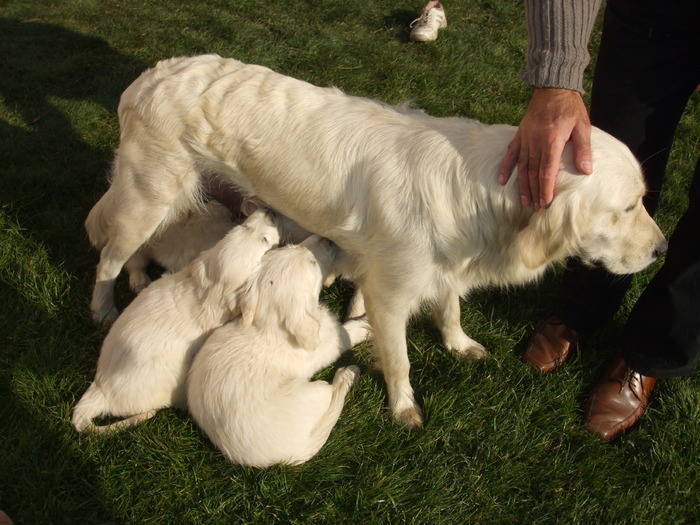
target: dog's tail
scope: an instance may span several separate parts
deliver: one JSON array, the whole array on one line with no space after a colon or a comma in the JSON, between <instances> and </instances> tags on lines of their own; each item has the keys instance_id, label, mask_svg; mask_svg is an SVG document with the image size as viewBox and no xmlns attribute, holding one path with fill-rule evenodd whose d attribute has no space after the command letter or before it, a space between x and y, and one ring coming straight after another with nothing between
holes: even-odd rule
<instances>
[{"instance_id":1,"label":"dog's tail","mask_svg":"<svg viewBox=\"0 0 700 525\"><path fill-rule=\"evenodd\" d=\"M89 239L92 245L99 250L105 246L108 240L108 231L109 221L108 210L113 209L111 202L114 198L113 193L110 188L99 200L90 211L85 222L85 227L87 231Z\"/></svg>"},{"instance_id":2,"label":"dog's tail","mask_svg":"<svg viewBox=\"0 0 700 525\"><path fill-rule=\"evenodd\" d=\"M152 417L156 414L157 410L154 410L134 415L107 425L94 425L93 418L110 413L108 401L101 388L93 382L73 410L72 421L73 426L77 432L88 431L94 433L104 433L122 430L128 428L135 426L139 423Z\"/></svg>"}]
</instances>

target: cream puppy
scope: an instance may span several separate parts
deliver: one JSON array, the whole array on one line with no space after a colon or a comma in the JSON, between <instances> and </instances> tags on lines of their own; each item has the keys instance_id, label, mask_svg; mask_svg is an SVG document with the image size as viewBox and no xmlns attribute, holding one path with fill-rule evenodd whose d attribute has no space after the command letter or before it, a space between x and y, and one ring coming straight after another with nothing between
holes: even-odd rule
<instances>
[{"instance_id":1,"label":"cream puppy","mask_svg":"<svg viewBox=\"0 0 700 525\"><path fill-rule=\"evenodd\" d=\"M303 463L315 455L327 440L340 415L346 395L360 372L354 365L338 369L331 385L324 381L309 381L312 375L333 363L342 353L369 336L369 325L363 320L351 320L342 325L332 313L317 300L323 281L330 273L336 249L331 242L314 235L300 245L283 247L266 253L257 273L251 278L240 297L241 317L214 331L195 358L188 377L187 396L190 413L216 446L233 462L245 466L265 467L280 463L293 464Z\"/></svg>"},{"instance_id":2,"label":"cream puppy","mask_svg":"<svg viewBox=\"0 0 700 525\"><path fill-rule=\"evenodd\" d=\"M264 253L279 242L279 235L272 212L257 210L241 225L233 229L213 248L203 253L181 271L163 276L142 291L118 318L104 340L94 381L73 410L72 423L78 432L88 429L98 431L128 427L152 416L160 408L170 406L185 408L186 400L185 387L187 374L192 358L213 329L224 324L238 313L238 289L255 270ZM107 426L95 426L92 419L99 416L113 416L127 418Z\"/></svg>"},{"instance_id":3,"label":"cream puppy","mask_svg":"<svg viewBox=\"0 0 700 525\"><path fill-rule=\"evenodd\" d=\"M192 261L202 252L212 247L220 240L235 226L240 224L240 220L233 221L231 210L216 201L209 201L200 209L194 209L183 219L169 226L159 235L154 236L135 253L125 264L125 268L129 274L129 283L132 290L138 293L151 283L151 279L146 273L146 269L150 261L154 261L170 273L179 271Z\"/></svg>"}]
</instances>

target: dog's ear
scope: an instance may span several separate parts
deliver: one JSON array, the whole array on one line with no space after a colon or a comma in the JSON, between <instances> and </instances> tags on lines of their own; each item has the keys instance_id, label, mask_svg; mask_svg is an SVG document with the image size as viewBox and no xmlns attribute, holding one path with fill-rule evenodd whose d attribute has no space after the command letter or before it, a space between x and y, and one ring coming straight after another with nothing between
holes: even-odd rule
<instances>
[{"instance_id":1,"label":"dog's ear","mask_svg":"<svg viewBox=\"0 0 700 525\"><path fill-rule=\"evenodd\" d=\"M245 285L235 293L238 295L238 307L241 317L241 325L246 328L252 326L258 302L258 288L256 285L256 279L251 279L249 283Z\"/></svg>"},{"instance_id":2,"label":"dog's ear","mask_svg":"<svg viewBox=\"0 0 700 525\"><path fill-rule=\"evenodd\" d=\"M299 346L307 350L311 351L317 348L320 343L320 325L318 300L311 292L303 294L303 304L296 304L294 308L287 309L283 322L285 328Z\"/></svg>"},{"instance_id":3,"label":"dog's ear","mask_svg":"<svg viewBox=\"0 0 700 525\"><path fill-rule=\"evenodd\" d=\"M554 201L549 208L535 212L531 217L527 225L516 236L516 249L526 267L532 270L559 260L569 254L572 250L572 245L576 236L576 222L578 218L572 206L565 202L559 202Z\"/></svg>"},{"instance_id":4,"label":"dog's ear","mask_svg":"<svg viewBox=\"0 0 700 525\"><path fill-rule=\"evenodd\" d=\"M250 199L245 199L241 204L240 211L247 217L260 208L260 204Z\"/></svg>"}]
</instances>

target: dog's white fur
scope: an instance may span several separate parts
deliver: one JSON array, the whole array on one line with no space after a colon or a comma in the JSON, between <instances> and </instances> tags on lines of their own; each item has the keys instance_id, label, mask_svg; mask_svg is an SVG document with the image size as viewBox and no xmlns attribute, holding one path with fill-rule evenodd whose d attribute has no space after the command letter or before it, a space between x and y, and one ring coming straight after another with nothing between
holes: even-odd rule
<instances>
[{"instance_id":1,"label":"dog's white fur","mask_svg":"<svg viewBox=\"0 0 700 525\"><path fill-rule=\"evenodd\" d=\"M331 384L321 380L309 381L312 375L336 361L341 353L369 337L368 324L363 320L351 320L342 325L332 313L317 301L323 280L331 271L335 249L330 242L315 235L298 245L291 245L272 250L265 254L258 271L250 280L240 297L241 317L214 331L193 361L187 384L187 398L189 411L214 444L233 462L244 466L265 467L281 463L294 464L303 463L315 455L327 440L341 413L345 397L359 373L359 369L353 365L338 369Z\"/></svg>"},{"instance_id":2,"label":"dog's white fur","mask_svg":"<svg viewBox=\"0 0 700 525\"><path fill-rule=\"evenodd\" d=\"M72 422L78 432L88 429L99 431L128 427L152 416L160 408L171 406L186 408L186 377L192 358L213 330L239 314L237 291L254 272L265 252L278 243L279 235L272 213L259 209L242 224L234 228L216 245L203 253L181 271L161 277L141 292L116 320L103 343L94 380L73 411ZM107 415L126 418L110 425L96 426L92 420L96 417Z\"/></svg>"},{"instance_id":3,"label":"dog's white fur","mask_svg":"<svg viewBox=\"0 0 700 525\"><path fill-rule=\"evenodd\" d=\"M364 294L368 318L373 329L378 360L386 380L391 410L401 423L412 428L423 422L411 388L405 336L406 321L422 301L430 301L445 345L459 355L479 358L487 355L483 347L464 334L460 326L459 297L480 286L508 286L537 279L551 264L570 256L600 262L615 274L641 271L665 249L665 239L640 202L645 190L639 164L623 144L597 128L591 133L595 172L589 176L577 175L568 145L557 179L556 196L550 208L537 213L520 205L515 176L504 187L497 185L498 167L516 128L459 118L434 118L423 113L347 95L334 88L320 88L261 67L213 55L165 60L139 77L122 95L119 110L121 141L116 157L112 186L103 198L111 201L112 227L102 250L91 307L96 318L105 317L113 307L112 285L124 262L159 229L196 204L203 175L213 173L235 184L246 196L257 198L308 230L333 240L356 262L352 278Z\"/></svg>"},{"instance_id":4,"label":"dog's white fur","mask_svg":"<svg viewBox=\"0 0 700 525\"><path fill-rule=\"evenodd\" d=\"M146 273L146 269L150 261L154 261L162 267L169 273L177 272L191 262L202 252L212 247L241 221L234 221L230 210L218 202L212 201L205 204L203 209L192 210L185 218L169 226L159 235L153 237L136 252L124 265L129 274L129 283L132 290L138 293L151 283L151 279Z\"/></svg>"}]
</instances>

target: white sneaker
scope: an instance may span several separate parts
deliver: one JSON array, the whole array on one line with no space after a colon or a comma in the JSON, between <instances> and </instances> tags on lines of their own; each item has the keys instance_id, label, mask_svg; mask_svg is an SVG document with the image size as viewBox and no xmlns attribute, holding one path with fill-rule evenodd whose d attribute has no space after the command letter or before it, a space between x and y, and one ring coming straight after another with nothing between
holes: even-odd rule
<instances>
[{"instance_id":1,"label":"white sneaker","mask_svg":"<svg viewBox=\"0 0 700 525\"><path fill-rule=\"evenodd\" d=\"M444 9L439 0L431 0L423 9L419 18L413 21L410 25L411 31L409 37L412 41L424 42L437 40L438 34L438 30L447 27L447 21Z\"/></svg>"}]
</instances>

